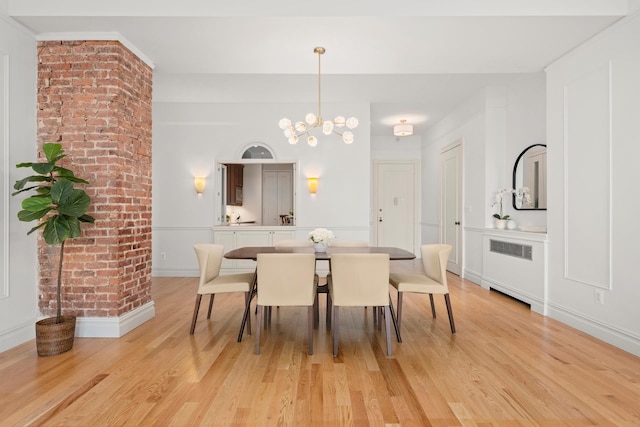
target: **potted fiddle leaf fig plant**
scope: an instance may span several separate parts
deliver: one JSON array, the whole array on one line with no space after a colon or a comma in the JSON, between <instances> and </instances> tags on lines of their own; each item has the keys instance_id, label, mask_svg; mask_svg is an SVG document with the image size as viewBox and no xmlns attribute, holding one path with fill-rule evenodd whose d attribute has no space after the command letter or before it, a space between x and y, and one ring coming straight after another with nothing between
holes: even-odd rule
<instances>
[{"instance_id":1,"label":"potted fiddle leaf fig plant","mask_svg":"<svg viewBox=\"0 0 640 427\"><path fill-rule=\"evenodd\" d=\"M57 277L56 308L56 316L38 321L36 325L36 345L39 356L48 356L62 353L72 348L75 331L75 316L62 316L61 292L62 284L62 271L66 239L79 237L81 233L80 222L93 223L95 219L86 213L90 204L90 198L84 190L75 187L76 184L89 184L85 180L75 176L74 172L56 164L66 156L60 143L44 143L42 149L47 161L19 163L16 168L31 168L35 174L16 181L13 196L30 190L33 194L22 201L22 208L17 215L20 221L28 222L37 221L37 225L28 231L28 235L41 228L44 241L50 245L60 245L60 250Z\"/></svg>"}]
</instances>

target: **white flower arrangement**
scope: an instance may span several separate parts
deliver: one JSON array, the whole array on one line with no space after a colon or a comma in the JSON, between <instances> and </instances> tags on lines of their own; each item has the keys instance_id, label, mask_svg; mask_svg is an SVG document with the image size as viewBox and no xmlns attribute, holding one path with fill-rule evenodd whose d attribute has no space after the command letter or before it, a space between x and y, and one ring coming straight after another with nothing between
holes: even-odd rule
<instances>
[{"instance_id":1,"label":"white flower arrangement","mask_svg":"<svg viewBox=\"0 0 640 427\"><path fill-rule=\"evenodd\" d=\"M330 240L335 238L333 232L327 229L323 228L318 228L309 233L309 238L312 242L317 243L324 243Z\"/></svg>"},{"instance_id":2,"label":"white flower arrangement","mask_svg":"<svg viewBox=\"0 0 640 427\"><path fill-rule=\"evenodd\" d=\"M510 215L503 215L503 201L505 194L510 194L514 193L514 190L509 188L504 188L496 191L495 199L491 206L498 206L498 213L494 214L493 217L499 220L508 220L510 217Z\"/></svg>"},{"instance_id":3,"label":"white flower arrangement","mask_svg":"<svg viewBox=\"0 0 640 427\"><path fill-rule=\"evenodd\" d=\"M521 206L526 203L530 203L529 187L522 187L516 190L509 188L505 188L501 189L496 192L495 199L491 206L498 206L498 213L494 214L493 217L499 220L506 220L510 219L510 215L503 215L503 202L505 195L514 194L517 200Z\"/></svg>"}]
</instances>

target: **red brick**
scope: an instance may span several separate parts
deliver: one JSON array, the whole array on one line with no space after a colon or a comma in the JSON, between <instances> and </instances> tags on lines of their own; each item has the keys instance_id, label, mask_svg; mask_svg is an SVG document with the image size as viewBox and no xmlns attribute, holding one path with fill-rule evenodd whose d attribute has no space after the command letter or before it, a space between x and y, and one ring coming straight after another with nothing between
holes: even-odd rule
<instances>
[{"instance_id":1,"label":"red brick","mask_svg":"<svg viewBox=\"0 0 640 427\"><path fill-rule=\"evenodd\" d=\"M91 183L84 188L92 198L90 213L97 219L94 225L83 224L83 237L66 243L63 278L66 314L96 317L119 316L150 301L151 273L151 115L152 69L117 41L46 41L39 43L38 92L38 139L40 143L54 141L61 142L67 155L62 165L72 165L77 174ZM39 240L40 275L40 293L38 305L43 314L54 314L59 247L49 247ZM131 239L122 237L134 235Z\"/></svg>"}]
</instances>

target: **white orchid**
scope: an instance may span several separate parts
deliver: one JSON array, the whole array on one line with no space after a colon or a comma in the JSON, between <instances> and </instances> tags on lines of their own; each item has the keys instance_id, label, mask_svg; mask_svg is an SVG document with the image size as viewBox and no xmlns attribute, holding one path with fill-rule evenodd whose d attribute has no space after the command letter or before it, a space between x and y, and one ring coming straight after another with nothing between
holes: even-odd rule
<instances>
[{"instance_id":1,"label":"white orchid","mask_svg":"<svg viewBox=\"0 0 640 427\"><path fill-rule=\"evenodd\" d=\"M498 205L498 209L499 213L494 214L493 217L500 220L506 220L510 218L510 215L503 215L503 201L505 194L512 194L516 193L516 190L509 188L505 188L498 190L495 196L495 201L492 203L491 207Z\"/></svg>"}]
</instances>

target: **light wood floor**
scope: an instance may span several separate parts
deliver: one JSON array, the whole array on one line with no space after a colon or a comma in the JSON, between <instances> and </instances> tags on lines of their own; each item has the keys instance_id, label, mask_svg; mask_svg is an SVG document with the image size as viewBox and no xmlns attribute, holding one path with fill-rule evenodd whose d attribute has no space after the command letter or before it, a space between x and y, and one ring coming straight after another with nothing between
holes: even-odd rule
<instances>
[{"instance_id":1,"label":"light wood floor","mask_svg":"<svg viewBox=\"0 0 640 427\"><path fill-rule=\"evenodd\" d=\"M197 283L195 278L156 278L153 287L156 317L120 339L77 339L73 350L60 356L37 358L34 341L0 354L0 426L174 426L219 425L223 426L330 425L415 426L640 426L640 359L527 309L526 305L451 275L449 279L457 333L451 335L443 298L436 296L437 319L431 319L428 296L405 295L402 345L393 340L393 357L385 356L385 333L372 327L372 309L342 309L340 356L333 358L331 338L322 321L314 336L315 355L306 355L306 308L274 308L271 328L263 334L262 355L254 355L254 336L246 336L241 344L236 342L243 301L241 294L218 295L211 322L206 320L206 304L202 305L195 336L188 335ZM321 316L326 300L321 296Z\"/></svg>"}]
</instances>

